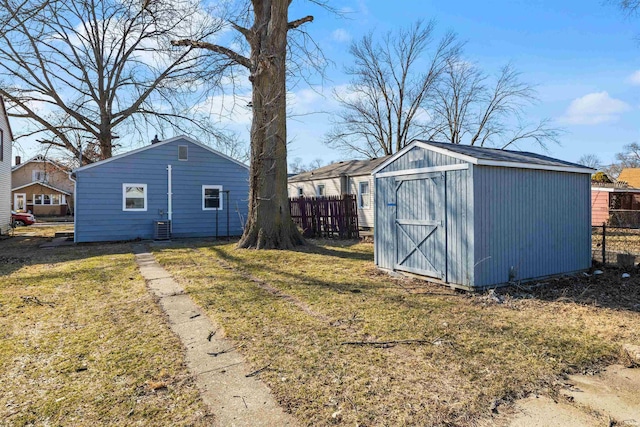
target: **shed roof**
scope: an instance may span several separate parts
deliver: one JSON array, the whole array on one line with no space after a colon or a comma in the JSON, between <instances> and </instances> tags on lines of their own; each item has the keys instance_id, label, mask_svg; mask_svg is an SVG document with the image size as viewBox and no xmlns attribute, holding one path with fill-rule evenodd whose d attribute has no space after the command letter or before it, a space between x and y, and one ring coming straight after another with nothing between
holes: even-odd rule
<instances>
[{"instance_id":1,"label":"shed roof","mask_svg":"<svg viewBox=\"0 0 640 427\"><path fill-rule=\"evenodd\" d=\"M531 169L553 170L580 173L593 173L595 170L582 165L561 160L531 152L505 150L492 148L419 140L414 140L410 144L374 169L373 174L382 169L395 159L411 149L417 146L457 158L475 164L489 166L516 167Z\"/></svg>"},{"instance_id":2,"label":"shed roof","mask_svg":"<svg viewBox=\"0 0 640 427\"><path fill-rule=\"evenodd\" d=\"M289 182L294 182L309 181L319 179L324 179L337 177L343 174L350 176L370 175L375 168L391 156L383 156L385 157L363 160L351 160L338 162L309 171L300 173L289 178Z\"/></svg>"},{"instance_id":3,"label":"shed roof","mask_svg":"<svg viewBox=\"0 0 640 427\"><path fill-rule=\"evenodd\" d=\"M640 168L624 168L621 172L617 179L618 182L624 181L631 187L636 188L640 188Z\"/></svg>"}]
</instances>

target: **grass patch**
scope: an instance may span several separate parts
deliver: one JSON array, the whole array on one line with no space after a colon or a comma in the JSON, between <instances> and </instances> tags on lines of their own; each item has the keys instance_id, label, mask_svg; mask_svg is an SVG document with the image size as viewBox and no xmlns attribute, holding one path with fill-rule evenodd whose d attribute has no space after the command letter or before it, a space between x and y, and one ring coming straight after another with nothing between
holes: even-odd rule
<instances>
[{"instance_id":1,"label":"grass patch","mask_svg":"<svg viewBox=\"0 0 640 427\"><path fill-rule=\"evenodd\" d=\"M236 250L233 244L192 243L155 249L156 257L208 313L222 325L228 337L237 342L254 369L269 366L259 375L272 389L280 403L307 425L473 425L491 417L491 406L538 390L554 394L556 378L564 373L591 370L618 359L620 342L640 342L640 315L635 311L610 309L560 300L547 301L537 298L513 298L506 294L501 305L486 297L456 293L448 288L419 281L393 279L374 268L371 244L346 244L321 242L296 251L266 251ZM344 342L396 341L417 339L425 342L385 346L349 345Z\"/></svg>"},{"instance_id":2,"label":"grass patch","mask_svg":"<svg viewBox=\"0 0 640 427\"><path fill-rule=\"evenodd\" d=\"M14 238L0 241L0 364L0 425L209 425L212 421L186 368L180 342L167 326L161 311L147 292L143 278L139 274L128 244L92 245L46 249L39 248L59 227L20 227Z\"/></svg>"}]
</instances>

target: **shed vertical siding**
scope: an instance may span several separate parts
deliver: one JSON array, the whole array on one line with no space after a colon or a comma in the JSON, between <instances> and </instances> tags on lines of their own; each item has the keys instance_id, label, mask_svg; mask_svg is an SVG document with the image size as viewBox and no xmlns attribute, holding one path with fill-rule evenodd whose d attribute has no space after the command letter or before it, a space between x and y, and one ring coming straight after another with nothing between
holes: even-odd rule
<instances>
[{"instance_id":1,"label":"shed vertical siding","mask_svg":"<svg viewBox=\"0 0 640 427\"><path fill-rule=\"evenodd\" d=\"M591 263L590 192L590 175L582 174L523 169L476 166L474 170L474 242L475 250L474 263L475 287L481 287L504 283L511 279L520 280L588 269Z\"/></svg>"},{"instance_id":2,"label":"shed vertical siding","mask_svg":"<svg viewBox=\"0 0 640 427\"><path fill-rule=\"evenodd\" d=\"M126 156L77 172L76 242L127 240L138 238L147 239L152 238L154 233L154 221L167 219L168 209L168 179L167 166L172 165L173 220L172 225L172 235L176 237L193 237L216 236L216 215L218 219L218 234L227 235L227 210L229 210L229 230L231 235L240 235L247 215L248 205L248 169L186 140L178 140ZM122 183L147 184L147 211L122 211ZM223 210L202 210L202 185L222 185L224 190L230 190L230 201L224 200ZM188 161L178 161L178 145L189 145Z\"/></svg>"},{"instance_id":3,"label":"shed vertical siding","mask_svg":"<svg viewBox=\"0 0 640 427\"><path fill-rule=\"evenodd\" d=\"M473 195L472 168L466 170L444 171L445 191L445 200L444 213L446 244L441 246L444 253L440 255L446 259L445 282L469 285L473 282ZM375 179L375 260L379 267L393 270L397 255L395 218L396 214L395 199L396 177L383 177ZM431 167L464 164L465 162L446 155L425 150L420 147L415 147L378 172L394 172ZM427 201L415 194L415 198L406 202L412 204L415 210L426 209Z\"/></svg>"},{"instance_id":4,"label":"shed vertical siding","mask_svg":"<svg viewBox=\"0 0 640 427\"><path fill-rule=\"evenodd\" d=\"M592 224L593 225L599 226L608 221L609 217L609 205L610 191L601 191L593 189L591 191Z\"/></svg>"},{"instance_id":5,"label":"shed vertical siding","mask_svg":"<svg viewBox=\"0 0 640 427\"><path fill-rule=\"evenodd\" d=\"M374 205L376 214L374 220L374 256L376 265L382 268L393 270L396 261L395 222L396 209L395 204L395 178L377 178L374 183L375 187Z\"/></svg>"},{"instance_id":6,"label":"shed vertical siding","mask_svg":"<svg viewBox=\"0 0 640 427\"><path fill-rule=\"evenodd\" d=\"M2 129L4 143L3 146L2 160L0 162L0 234L7 234L11 227L11 206L12 202L11 183L12 140L8 120L4 113L4 108L0 104L0 129ZM4 101L0 97L0 103Z\"/></svg>"},{"instance_id":7,"label":"shed vertical siding","mask_svg":"<svg viewBox=\"0 0 640 427\"><path fill-rule=\"evenodd\" d=\"M401 171L412 169L458 164L462 164L467 162L442 154L426 150L420 147L415 147L408 151L382 169L377 172L379 173Z\"/></svg>"},{"instance_id":8,"label":"shed vertical siding","mask_svg":"<svg viewBox=\"0 0 640 427\"><path fill-rule=\"evenodd\" d=\"M446 282L471 286L473 282L473 195L472 169L446 172L446 219L447 241L446 249L447 255L447 267Z\"/></svg>"}]
</instances>

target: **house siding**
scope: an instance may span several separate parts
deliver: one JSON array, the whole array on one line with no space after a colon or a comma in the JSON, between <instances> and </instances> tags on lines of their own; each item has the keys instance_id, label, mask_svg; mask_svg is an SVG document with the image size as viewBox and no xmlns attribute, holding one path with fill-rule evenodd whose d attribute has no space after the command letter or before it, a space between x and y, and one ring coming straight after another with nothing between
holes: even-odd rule
<instances>
[{"instance_id":1,"label":"house siding","mask_svg":"<svg viewBox=\"0 0 640 427\"><path fill-rule=\"evenodd\" d=\"M0 126L3 136L3 150L2 161L0 161L0 234L7 234L11 228L11 173L12 147L11 132L9 126L8 119L4 113L4 108L0 104ZM0 103L4 101L0 97Z\"/></svg>"},{"instance_id":2,"label":"house siding","mask_svg":"<svg viewBox=\"0 0 640 427\"><path fill-rule=\"evenodd\" d=\"M605 223L609 220L609 203L610 191L604 191L592 190L591 193L592 222L592 225L596 226L600 226Z\"/></svg>"},{"instance_id":3,"label":"house siding","mask_svg":"<svg viewBox=\"0 0 640 427\"><path fill-rule=\"evenodd\" d=\"M47 183L59 189L72 194L73 192L73 182L69 177L68 172L62 170L58 167L49 162L39 161L29 161L19 166L14 167L12 174L12 187L15 188L23 186L34 182L33 177L33 171L38 170L46 172L48 175Z\"/></svg>"},{"instance_id":4,"label":"house siding","mask_svg":"<svg viewBox=\"0 0 640 427\"><path fill-rule=\"evenodd\" d=\"M16 206L13 206L14 200L13 194L26 194L26 206L27 210L32 212L36 216L62 216L71 213L70 208L72 201L72 195L61 193L49 187L45 186L37 182L12 192L12 208L16 211ZM50 195L65 196L65 204L59 205L54 205L34 204L34 195L41 195L43 194Z\"/></svg>"},{"instance_id":5,"label":"house siding","mask_svg":"<svg viewBox=\"0 0 640 427\"><path fill-rule=\"evenodd\" d=\"M80 242L143 239L154 238L154 221L168 219L168 165L172 165L172 237L210 237L227 235L227 216L229 235L241 235L248 210L248 172L247 168L184 139L177 139L171 142L120 158L77 172L76 221L76 241ZM147 211L122 211L123 183L147 185ZM223 210L202 210L202 185L221 185L225 191L229 189L229 200L223 195ZM178 160L178 145L189 145L188 161Z\"/></svg>"},{"instance_id":6,"label":"house siding","mask_svg":"<svg viewBox=\"0 0 640 427\"><path fill-rule=\"evenodd\" d=\"M586 174L508 168L476 166L474 170L475 202L474 215L475 275L475 287L481 287L504 283L510 280L523 280L588 269L591 264L591 231L590 176Z\"/></svg>"},{"instance_id":7,"label":"house siding","mask_svg":"<svg viewBox=\"0 0 640 427\"><path fill-rule=\"evenodd\" d=\"M290 198L299 197L298 189L302 188L304 197L317 197L317 185L325 185L325 196L341 196L340 177L308 181L289 182L288 186L288 193ZM369 208L362 208L358 205L358 223L359 227L368 228L373 228L374 224L374 209L373 196L374 188L372 175L363 175L349 176L347 193L353 195L358 195L359 183L365 181L369 182L370 198Z\"/></svg>"}]
</instances>

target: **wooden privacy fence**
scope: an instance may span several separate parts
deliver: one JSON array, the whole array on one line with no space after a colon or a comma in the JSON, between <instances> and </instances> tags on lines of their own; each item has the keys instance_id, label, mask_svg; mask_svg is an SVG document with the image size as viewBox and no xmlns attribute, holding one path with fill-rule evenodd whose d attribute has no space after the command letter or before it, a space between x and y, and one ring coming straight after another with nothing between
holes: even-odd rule
<instances>
[{"instance_id":1,"label":"wooden privacy fence","mask_svg":"<svg viewBox=\"0 0 640 427\"><path fill-rule=\"evenodd\" d=\"M289 198L291 216L296 225L300 227L305 237L336 237L350 239L359 237L356 196L352 195L345 195L341 196L313 197L307 197Z\"/></svg>"}]
</instances>

